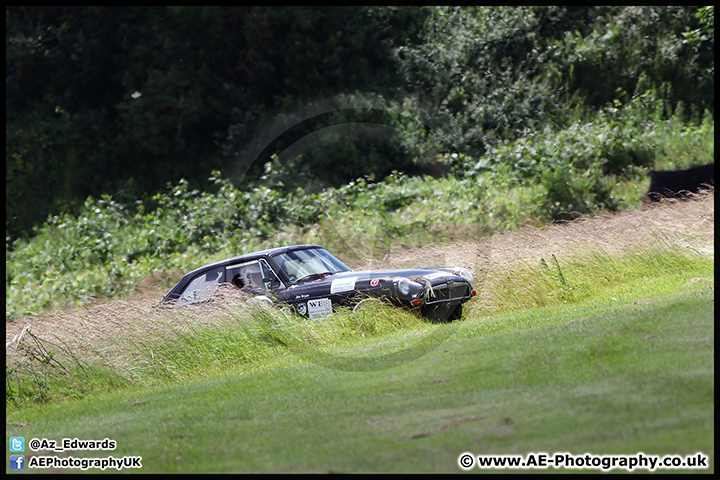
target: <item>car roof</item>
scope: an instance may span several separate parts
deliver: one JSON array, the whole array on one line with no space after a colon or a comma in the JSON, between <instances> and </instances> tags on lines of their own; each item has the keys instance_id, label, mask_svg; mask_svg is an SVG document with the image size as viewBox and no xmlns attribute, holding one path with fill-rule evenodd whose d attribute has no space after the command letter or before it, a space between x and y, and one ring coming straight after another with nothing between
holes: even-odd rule
<instances>
[{"instance_id":1,"label":"car roof","mask_svg":"<svg viewBox=\"0 0 720 480\"><path fill-rule=\"evenodd\" d=\"M204 265L184 275L184 277L198 273L203 270L240 262L253 260L268 256L300 250L308 249L323 248L322 246L314 244L301 244L289 246L279 247L258 251L224 259L213 263Z\"/></svg>"}]
</instances>

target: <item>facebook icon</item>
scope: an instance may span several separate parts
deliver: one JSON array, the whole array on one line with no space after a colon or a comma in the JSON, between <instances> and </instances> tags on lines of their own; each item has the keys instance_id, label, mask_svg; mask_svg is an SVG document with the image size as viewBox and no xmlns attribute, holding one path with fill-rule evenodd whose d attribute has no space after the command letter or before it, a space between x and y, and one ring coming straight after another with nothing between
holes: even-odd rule
<instances>
[{"instance_id":1,"label":"facebook icon","mask_svg":"<svg viewBox=\"0 0 720 480\"><path fill-rule=\"evenodd\" d=\"M13 470L23 470L25 461L24 459L24 455L11 455L10 458L10 469Z\"/></svg>"}]
</instances>

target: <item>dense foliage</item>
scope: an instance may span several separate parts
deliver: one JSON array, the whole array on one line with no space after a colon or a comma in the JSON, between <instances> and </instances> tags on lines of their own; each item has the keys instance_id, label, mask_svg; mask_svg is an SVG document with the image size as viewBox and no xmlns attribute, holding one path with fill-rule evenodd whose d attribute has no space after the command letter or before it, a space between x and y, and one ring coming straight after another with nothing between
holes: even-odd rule
<instances>
[{"instance_id":1,"label":"dense foliage","mask_svg":"<svg viewBox=\"0 0 720 480\"><path fill-rule=\"evenodd\" d=\"M437 162L453 154L477 161L485 152L521 138L531 138L546 130L558 132L595 116L597 110L615 102L626 104L636 95L653 89L665 120L684 104L685 121L707 110L714 116L714 8L690 6L364 7L127 7L6 6L6 235L10 242L20 236L30 236L49 214L79 214L88 196L111 195L114 201L130 205L137 200L154 209L152 197L185 178L193 190L212 191L211 172L217 170L248 192L274 153L282 165L296 165L282 181L286 189L300 185L314 193L368 174L380 179L394 170L438 175L448 171ZM604 168L612 174L621 173L629 160L620 159ZM640 154L637 165L647 164L647 158Z\"/></svg>"}]
</instances>

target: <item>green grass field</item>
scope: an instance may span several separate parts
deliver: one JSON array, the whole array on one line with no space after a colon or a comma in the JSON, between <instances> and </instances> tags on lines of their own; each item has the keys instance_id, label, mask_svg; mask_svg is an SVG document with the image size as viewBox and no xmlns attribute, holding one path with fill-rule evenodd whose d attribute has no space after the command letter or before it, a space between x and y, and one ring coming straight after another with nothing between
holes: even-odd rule
<instances>
[{"instance_id":1,"label":"green grass field","mask_svg":"<svg viewBox=\"0 0 720 480\"><path fill-rule=\"evenodd\" d=\"M631 245L613 233L604 244L597 225L611 226L610 222L585 226L601 250L573 249L588 242L566 228L554 227L546 236L566 244L554 248L552 257L535 234L529 262L497 252L491 264L505 262L516 266L482 278L487 291L468 305L463 321L440 325L429 324L411 314L382 306L359 312L344 312L317 324L266 312L255 313L229 306L199 320L176 313L151 319L122 311L129 335L110 334L87 351L68 347L83 368L88 386L75 397L60 394L42 403L7 404L6 436L44 439L113 439L118 443L114 451L25 452L27 458L41 454L62 457L142 456L142 473L279 472L302 473L445 473L462 472L457 459L463 453L500 455L567 452L577 455L693 455L700 452L709 457L709 468L674 472L714 472L714 254L681 227L660 245L648 235L628 252L608 252L613 243ZM58 348L52 359L77 376L77 371ZM642 232L632 216L632 233ZM510 245L521 237L502 237ZM35 377L48 371L35 367Z\"/></svg>"}]
</instances>

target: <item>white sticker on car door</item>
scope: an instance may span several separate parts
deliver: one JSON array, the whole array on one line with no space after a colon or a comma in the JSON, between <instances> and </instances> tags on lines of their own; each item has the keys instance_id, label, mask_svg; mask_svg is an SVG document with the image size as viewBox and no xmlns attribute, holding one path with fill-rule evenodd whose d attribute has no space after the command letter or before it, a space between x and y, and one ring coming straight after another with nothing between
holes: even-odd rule
<instances>
[{"instance_id":1,"label":"white sticker on car door","mask_svg":"<svg viewBox=\"0 0 720 480\"><path fill-rule=\"evenodd\" d=\"M356 281L358 277L350 277L348 278L336 279L332 281L330 292L332 294L340 293L354 290Z\"/></svg>"},{"instance_id":2,"label":"white sticker on car door","mask_svg":"<svg viewBox=\"0 0 720 480\"><path fill-rule=\"evenodd\" d=\"M332 305L331 300L326 298L318 299L308 300L307 305L307 312L310 319L312 319L330 314L332 313Z\"/></svg>"}]
</instances>

